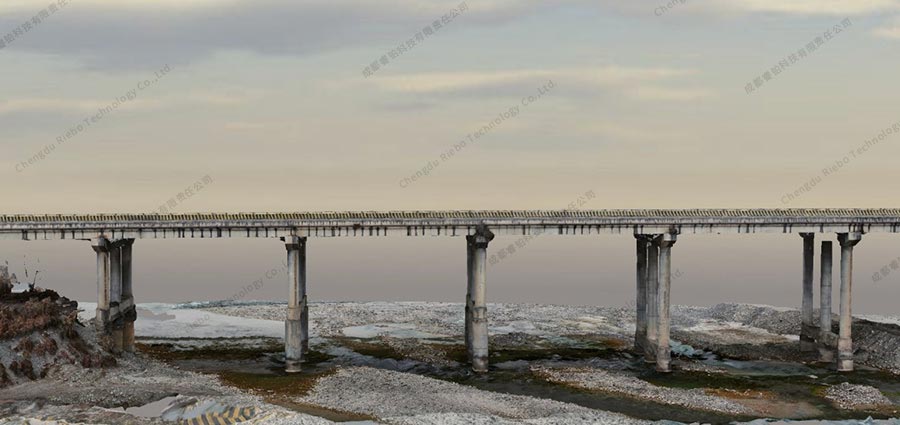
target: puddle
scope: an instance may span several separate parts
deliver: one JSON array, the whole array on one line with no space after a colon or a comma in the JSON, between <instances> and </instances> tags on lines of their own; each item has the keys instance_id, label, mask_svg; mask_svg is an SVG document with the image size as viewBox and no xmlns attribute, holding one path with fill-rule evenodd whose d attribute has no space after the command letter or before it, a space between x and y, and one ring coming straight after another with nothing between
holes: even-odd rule
<instances>
[{"instance_id":1,"label":"puddle","mask_svg":"<svg viewBox=\"0 0 900 425\"><path fill-rule=\"evenodd\" d=\"M377 324L372 324L342 328L342 334L347 337L362 339L370 339L382 336L403 339L437 339L444 338L447 336L418 331L414 324L381 323Z\"/></svg>"},{"instance_id":2,"label":"puddle","mask_svg":"<svg viewBox=\"0 0 900 425\"><path fill-rule=\"evenodd\" d=\"M110 410L122 412L136 417L149 418L157 418L161 416L164 410L166 410L171 404L174 401L179 397L175 396L170 396L144 405L135 407L110 409Z\"/></svg>"},{"instance_id":3,"label":"puddle","mask_svg":"<svg viewBox=\"0 0 900 425\"><path fill-rule=\"evenodd\" d=\"M771 361L751 361L723 359L715 358L710 358L704 359L702 363L722 370L731 375L754 376L815 376L819 374L828 373L826 369L815 368L799 363L794 363Z\"/></svg>"}]
</instances>

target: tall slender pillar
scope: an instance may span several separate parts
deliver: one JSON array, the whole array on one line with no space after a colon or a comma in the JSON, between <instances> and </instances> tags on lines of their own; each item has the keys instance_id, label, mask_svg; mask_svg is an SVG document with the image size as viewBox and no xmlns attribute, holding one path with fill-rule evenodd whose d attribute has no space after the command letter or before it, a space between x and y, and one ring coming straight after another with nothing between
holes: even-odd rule
<instances>
[{"instance_id":1,"label":"tall slender pillar","mask_svg":"<svg viewBox=\"0 0 900 425\"><path fill-rule=\"evenodd\" d=\"M665 233L659 243L659 263L658 312L657 347L656 366L657 371L662 372L671 372L670 362L671 356L671 351L669 343L670 325L670 308L671 266L671 248L676 241L677 235L673 233Z\"/></svg>"},{"instance_id":2,"label":"tall slender pillar","mask_svg":"<svg viewBox=\"0 0 900 425\"><path fill-rule=\"evenodd\" d=\"M110 292L110 297L109 301L110 309L110 315L109 319L111 348L114 353L121 353L123 346L123 334L124 322L121 314L122 288L122 275L121 246L118 242L110 243L108 252L109 260Z\"/></svg>"},{"instance_id":3,"label":"tall slender pillar","mask_svg":"<svg viewBox=\"0 0 900 425\"><path fill-rule=\"evenodd\" d=\"M473 268L474 282L472 297L472 316L471 327L472 367L475 372L487 372L489 351L488 342L488 325L486 299L486 276L487 248L490 241L494 238L494 234L483 225L479 225L474 238Z\"/></svg>"},{"instance_id":4,"label":"tall slender pillar","mask_svg":"<svg viewBox=\"0 0 900 425\"><path fill-rule=\"evenodd\" d=\"M647 281L646 322L645 362L654 363L656 358L657 350L659 315L659 255L660 241L661 237L658 235L652 235L649 240L647 254Z\"/></svg>"},{"instance_id":5,"label":"tall slender pillar","mask_svg":"<svg viewBox=\"0 0 900 425\"><path fill-rule=\"evenodd\" d=\"M636 322L634 346L636 351L643 352L646 350L647 326L647 255L649 242L649 238L645 235L636 234L636 299L635 303L636 315L635 324Z\"/></svg>"},{"instance_id":6,"label":"tall slender pillar","mask_svg":"<svg viewBox=\"0 0 900 425\"><path fill-rule=\"evenodd\" d=\"M820 312L818 346L820 357L820 361L827 362L833 361L833 351L830 346L832 339L832 273L833 269L832 262L833 258L831 241L823 241L821 245L820 270Z\"/></svg>"},{"instance_id":7,"label":"tall slender pillar","mask_svg":"<svg viewBox=\"0 0 900 425\"><path fill-rule=\"evenodd\" d=\"M813 291L814 255L814 233L799 233L803 240L802 282L801 328L800 333L800 341L801 351L807 352L816 350L815 339L815 333L813 307L814 296Z\"/></svg>"},{"instance_id":8,"label":"tall slender pillar","mask_svg":"<svg viewBox=\"0 0 900 425\"><path fill-rule=\"evenodd\" d=\"M109 253L109 242L105 237L92 238L92 248L96 253L97 281L97 285L98 299L96 312L95 325L97 329L105 333L107 329L109 319L110 301L110 276Z\"/></svg>"},{"instance_id":9,"label":"tall slender pillar","mask_svg":"<svg viewBox=\"0 0 900 425\"><path fill-rule=\"evenodd\" d=\"M465 301L465 343L468 361L473 363L472 338L473 310L473 295L475 291L475 275L474 271L475 243L476 237L473 235L466 236L467 250L467 291Z\"/></svg>"},{"instance_id":10,"label":"tall slender pillar","mask_svg":"<svg viewBox=\"0 0 900 425\"><path fill-rule=\"evenodd\" d=\"M838 235L838 240L841 246L841 277L840 300L840 317L839 321L838 354L837 371L851 371L854 369L852 339L851 331L852 313L851 304L853 257L853 248L861 239L861 233L857 232L851 233L842 233Z\"/></svg>"},{"instance_id":11,"label":"tall slender pillar","mask_svg":"<svg viewBox=\"0 0 900 425\"><path fill-rule=\"evenodd\" d=\"M121 272L122 286L121 293L123 310L122 313L124 321L123 334L123 350L127 352L134 352L134 323L136 319L136 308L133 295L132 274L132 246L135 239L127 239L122 242L121 251Z\"/></svg>"},{"instance_id":12,"label":"tall slender pillar","mask_svg":"<svg viewBox=\"0 0 900 425\"><path fill-rule=\"evenodd\" d=\"M289 284L288 309L285 325L285 355L286 371L290 373L300 372L303 355L308 349L308 319L306 285L306 237L288 236L283 239L287 252L287 264Z\"/></svg>"}]
</instances>

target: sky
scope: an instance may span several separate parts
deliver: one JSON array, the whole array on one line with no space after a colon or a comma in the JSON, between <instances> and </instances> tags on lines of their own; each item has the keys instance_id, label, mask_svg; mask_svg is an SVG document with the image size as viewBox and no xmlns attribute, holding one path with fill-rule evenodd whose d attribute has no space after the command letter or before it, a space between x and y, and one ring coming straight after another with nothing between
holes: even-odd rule
<instances>
[{"instance_id":1,"label":"sky","mask_svg":"<svg viewBox=\"0 0 900 425\"><path fill-rule=\"evenodd\" d=\"M488 209L562 209L588 190L598 195L585 208L687 208L896 207L896 159L900 151L900 80L900 0L715 0L631 1L230 0L5 0L0 3L0 151L1 213L388 210ZM465 292L463 240L390 238L382 241L316 240L310 244L310 292L313 299L460 300ZM633 300L633 238L625 237L544 238L490 270L490 301L625 305ZM800 243L799 236L684 236L675 247L675 267L684 272L673 288L673 303L696 304L736 301L792 306L799 303ZM284 248L276 241L139 241L135 247L139 302L226 298L281 264ZM1 242L0 256L22 275L25 263L41 269L41 283L82 300L94 299L93 253L85 242ZM855 306L859 312L896 313L900 274L889 266L900 254L900 238L869 234L857 248ZM285 280L275 277L248 298L283 299ZM885 266L889 272L876 282L872 276Z\"/></svg>"}]
</instances>

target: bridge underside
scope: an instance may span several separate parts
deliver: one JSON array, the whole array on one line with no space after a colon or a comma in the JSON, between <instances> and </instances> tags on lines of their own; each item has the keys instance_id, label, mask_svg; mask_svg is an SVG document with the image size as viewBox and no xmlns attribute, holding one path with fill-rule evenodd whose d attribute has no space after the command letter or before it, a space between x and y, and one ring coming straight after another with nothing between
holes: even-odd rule
<instances>
[{"instance_id":1,"label":"bridge underside","mask_svg":"<svg viewBox=\"0 0 900 425\"><path fill-rule=\"evenodd\" d=\"M304 355L308 350L308 302L306 292L306 247L310 237L465 236L467 251L467 291L465 299L465 343L472 368L479 373L489 369L488 318L486 295L487 248L496 234L525 236L542 234L573 235L632 234L636 239L636 318L635 347L662 372L670 372L669 321L672 257L679 235L729 233L796 233L802 237L802 257L800 349L809 352L819 351L820 360L834 362L838 371L852 371L851 304L853 248L867 232L900 233L900 209L800 209L794 210L609 210L587 211L493 211L358 213L291 213L147 215L88 215L0 216L0 238L19 240L90 240L97 257L98 308L95 322L99 330L106 334L114 351L133 351L134 344L135 302L132 294L131 251L135 239L234 238L280 238L287 249L288 281L288 302L285 331L285 361L287 372L301 371ZM831 333L832 241L822 241L820 274L821 314L817 322L813 317L813 266L815 234L835 234L840 248L840 277L839 334Z\"/></svg>"}]
</instances>

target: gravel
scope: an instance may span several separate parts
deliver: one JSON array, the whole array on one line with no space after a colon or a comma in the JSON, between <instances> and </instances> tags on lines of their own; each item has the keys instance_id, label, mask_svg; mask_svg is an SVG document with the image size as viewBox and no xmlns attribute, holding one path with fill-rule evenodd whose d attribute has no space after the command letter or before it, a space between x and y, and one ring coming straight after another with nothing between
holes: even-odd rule
<instances>
[{"instance_id":1,"label":"gravel","mask_svg":"<svg viewBox=\"0 0 900 425\"><path fill-rule=\"evenodd\" d=\"M558 414L544 418L526 419L512 419L495 416L478 414L455 414L451 413L439 414L427 414L396 418L387 418L383 420L389 424L404 425L511 425L515 424L540 425L602 424L618 425L617 424L627 425L642 423L652 423L623 417L613 417L603 412L587 412L585 413L572 413Z\"/></svg>"},{"instance_id":2,"label":"gravel","mask_svg":"<svg viewBox=\"0 0 900 425\"><path fill-rule=\"evenodd\" d=\"M616 393L625 395L642 400L646 400L669 405L676 405L698 410L704 410L730 414L755 414L753 410L740 404L722 397L707 394L704 389L687 389L660 387L624 373L585 367L575 367L559 368L535 366L531 368L535 374L551 382L569 385L583 389Z\"/></svg>"},{"instance_id":3,"label":"gravel","mask_svg":"<svg viewBox=\"0 0 900 425\"><path fill-rule=\"evenodd\" d=\"M645 422L614 413L594 410L568 403L531 397L490 392L439 380L412 374L362 367L339 368L336 373L321 378L310 393L296 401L349 412L369 415L390 420L394 423L417 423L411 418L397 419L402 416L426 418L430 415L454 414L449 420L459 419L458 415L476 415L487 423L504 423L488 417L511 419L540 419L549 420L560 415L586 415L603 418L603 423L637 424ZM434 423L457 423L453 422L429 422ZM442 419L431 415L436 421Z\"/></svg>"},{"instance_id":4,"label":"gravel","mask_svg":"<svg viewBox=\"0 0 900 425\"><path fill-rule=\"evenodd\" d=\"M892 406L891 401L887 398L876 388L869 386L844 383L828 387L825 392L825 397L837 407L841 409L850 410L869 410Z\"/></svg>"}]
</instances>

